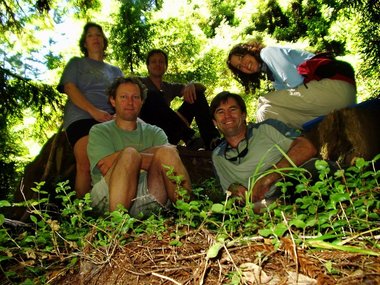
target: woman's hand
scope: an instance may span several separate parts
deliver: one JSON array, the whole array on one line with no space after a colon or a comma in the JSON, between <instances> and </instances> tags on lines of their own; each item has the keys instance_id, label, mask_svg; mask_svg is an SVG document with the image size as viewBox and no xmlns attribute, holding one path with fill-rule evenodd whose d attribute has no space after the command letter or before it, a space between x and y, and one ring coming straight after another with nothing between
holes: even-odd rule
<instances>
[{"instance_id":1,"label":"woman's hand","mask_svg":"<svg viewBox=\"0 0 380 285\"><path fill-rule=\"evenodd\" d=\"M114 119L112 115L106 112L95 107L92 103L88 101L82 93L74 83L69 82L64 85L64 92L68 95L71 100L76 106L89 113L96 121L101 122L110 121L108 120Z\"/></svg>"},{"instance_id":2,"label":"woman's hand","mask_svg":"<svg viewBox=\"0 0 380 285\"><path fill-rule=\"evenodd\" d=\"M90 112L90 114L96 121L101 122L105 122L113 119L114 117L114 116L105 111L95 108L94 110Z\"/></svg>"}]
</instances>

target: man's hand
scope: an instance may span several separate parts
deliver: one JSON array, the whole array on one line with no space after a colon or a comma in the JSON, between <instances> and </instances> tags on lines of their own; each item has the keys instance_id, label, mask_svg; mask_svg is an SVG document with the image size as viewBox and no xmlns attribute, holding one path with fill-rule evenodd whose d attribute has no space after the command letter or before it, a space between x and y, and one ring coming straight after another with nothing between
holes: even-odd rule
<instances>
[{"instance_id":1,"label":"man's hand","mask_svg":"<svg viewBox=\"0 0 380 285\"><path fill-rule=\"evenodd\" d=\"M107 156L102 159L97 163L97 167L98 167L102 175L105 176L109 170L113 165L117 158L120 153L121 152L116 152L112 154L108 156Z\"/></svg>"},{"instance_id":2,"label":"man's hand","mask_svg":"<svg viewBox=\"0 0 380 285\"><path fill-rule=\"evenodd\" d=\"M254 202L258 202L262 201L265 197L265 195L269 190L273 183L274 183L278 180L272 181L271 177L265 176L256 181L256 182L254 185L252 192L251 201Z\"/></svg>"},{"instance_id":3,"label":"man's hand","mask_svg":"<svg viewBox=\"0 0 380 285\"><path fill-rule=\"evenodd\" d=\"M237 201L236 199L238 205L242 206L245 204L247 188L242 185L238 183L234 183L229 186L228 191L230 191L232 197L237 197Z\"/></svg>"},{"instance_id":4,"label":"man's hand","mask_svg":"<svg viewBox=\"0 0 380 285\"><path fill-rule=\"evenodd\" d=\"M184 87L182 92L184 100L189 103L192 104L195 102L196 98L196 90L195 85L194 83L190 83L185 86Z\"/></svg>"}]
</instances>

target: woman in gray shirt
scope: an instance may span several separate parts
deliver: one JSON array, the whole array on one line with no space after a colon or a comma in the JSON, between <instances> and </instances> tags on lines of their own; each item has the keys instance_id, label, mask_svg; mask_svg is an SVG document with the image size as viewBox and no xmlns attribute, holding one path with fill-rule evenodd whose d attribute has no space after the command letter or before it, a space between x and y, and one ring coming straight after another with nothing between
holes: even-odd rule
<instances>
[{"instance_id":1,"label":"woman in gray shirt","mask_svg":"<svg viewBox=\"0 0 380 285\"><path fill-rule=\"evenodd\" d=\"M114 79L123 75L122 71L117 67L104 62L105 52L108 42L101 26L95 23L89 22L84 27L82 35L79 42L80 48L85 57L74 57L69 61L64 70L59 84L57 88L61 93L65 93L68 97L64 112L64 125L69 142L73 148L76 161L76 171L75 190L78 197L84 196L91 188L90 167L87 152L88 134L91 127L95 124L113 119L114 112L113 107L109 104L106 92L108 86L112 83Z\"/></svg>"}]
</instances>

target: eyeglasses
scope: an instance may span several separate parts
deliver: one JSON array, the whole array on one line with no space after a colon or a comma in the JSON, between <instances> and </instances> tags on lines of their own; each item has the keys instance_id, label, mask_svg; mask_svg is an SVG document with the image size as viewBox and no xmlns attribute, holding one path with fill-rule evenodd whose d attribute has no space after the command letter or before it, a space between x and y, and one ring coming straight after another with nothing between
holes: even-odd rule
<instances>
[{"instance_id":1,"label":"eyeglasses","mask_svg":"<svg viewBox=\"0 0 380 285\"><path fill-rule=\"evenodd\" d=\"M248 138L246 135L244 140L240 141L236 148L232 148L231 146L227 145L226 149L225 147L224 155L225 159L229 161L234 162L238 160L239 160L240 163L240 159L246 156L248 152ZM242 149L241 151L239 150Z\"/></svg>"}]
</instances>

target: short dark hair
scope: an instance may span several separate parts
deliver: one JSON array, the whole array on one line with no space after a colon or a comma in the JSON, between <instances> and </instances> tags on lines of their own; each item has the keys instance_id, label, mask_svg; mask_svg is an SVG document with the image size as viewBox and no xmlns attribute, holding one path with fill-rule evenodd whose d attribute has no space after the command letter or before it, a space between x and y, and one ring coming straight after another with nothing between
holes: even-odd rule
<instances>
[{"instance_id":1,"label":"short dark hair","mask_svg":"<svg viewBox=\"0 0 380 285\"><path fill-rule=\"evenodd\" d=\"M94 27L100 30L102 34L104 42L104 47L103 51L105 51L107 49L108 45L108 40L105 35L102 28L99 24L93 22L89 22L85 24L81 37L79 41L79 46L82 53L87 57L88 55L88 51L86 47L85 46L86 35L89 29L93 27Z\"/></svg>"},{"instance_id":2,"label":"short dark hair","mask_svg":"<svg viewBox=\"0 0 380 285\"><path fill-rule=\"evenodd\" d=\"M146 58L146 64L148 67L150 58L151 57L156 54L162 54L164 56L166 65L168 65L168 56L166 52L160 49L153 49L149 51Z\"/></svg>"},{"instance_id":3,"label":"short dark hair","mask_svg":"<svg viewBox=\"0 0 380 285\"><path fill-rule=\"evenodd\" d=\"M247 113L246 105L243 98L240 95L226 91L223 91L219 93L212 99L210 106L210 111L212 118L214 118L215 112L218 107L223 103L227 102L229 98L233 98L237 103L243 113Z\"/></svg>"},{"instance_id":4,"label":"short dark hair","mask_svg":"<svg viewBox=\"0 0 380 285\"><path fill-rule=\"evenodd\" d=\"M115 99L117 90L120 85L126 83L130 83L138 85L140 92L141 99L144 101L146 99L147 95L147 89L143 83L136 77L120 77L115 79L108 89L108 97L111 98Z\"/></svg>"}]
</instances>

